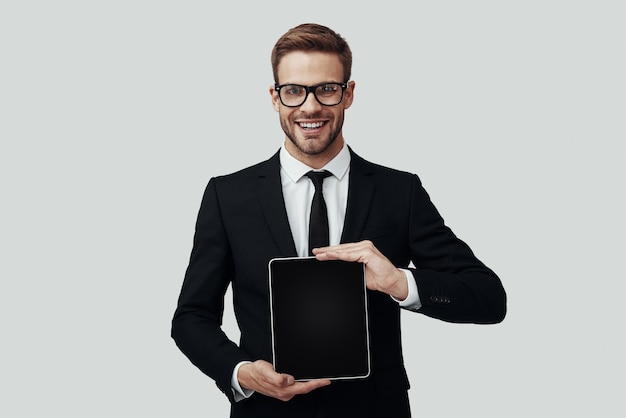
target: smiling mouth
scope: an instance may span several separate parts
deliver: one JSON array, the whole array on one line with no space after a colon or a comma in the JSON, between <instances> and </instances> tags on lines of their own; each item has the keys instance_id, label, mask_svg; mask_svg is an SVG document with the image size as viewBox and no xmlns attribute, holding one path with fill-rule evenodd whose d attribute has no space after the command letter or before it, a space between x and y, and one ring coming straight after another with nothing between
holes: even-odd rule
<instances>
[{"instance_id":1,"label":"smiling mouth","mask_svg":"<svg viewBox=\"0 0 626 418\"><path fill-rule=\"evenodd\" d=\"M303 129L306 130L311 130L318 129L324 125L326 123L324 122L301 122L297 124Z\"/></svg>"}]
</instances>

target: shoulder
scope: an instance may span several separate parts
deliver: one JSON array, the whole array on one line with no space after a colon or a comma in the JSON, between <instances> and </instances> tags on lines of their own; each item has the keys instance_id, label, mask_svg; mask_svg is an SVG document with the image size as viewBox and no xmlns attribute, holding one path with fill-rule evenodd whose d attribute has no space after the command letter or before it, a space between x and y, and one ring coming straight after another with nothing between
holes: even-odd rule
<instances>
[{"instance_id":1,"label":"shoulder","mask_svg":"<svg viewBox=\"0 0 626 418\"><path fill-rule=\"evenodd\" d=\"M251 181L252 179L269 176L280 171L280 164L278 156L278 151L267 160L266 160L231 173L213 177L210 181L226 185L237 183L246 183Z\"/></svg>"},{"instance_id":2,"label":"shoulder","mask_svg":"<svg viewBox=\"0 0 626 418\"><path fill-rule=\"evenodd\" d=\"M358 155L350 148L351 156L351 168L354 172L371 177L399 181L419 181L418 176L414 173L393 168L368 161Z\"/></svg>"}]
</instances>

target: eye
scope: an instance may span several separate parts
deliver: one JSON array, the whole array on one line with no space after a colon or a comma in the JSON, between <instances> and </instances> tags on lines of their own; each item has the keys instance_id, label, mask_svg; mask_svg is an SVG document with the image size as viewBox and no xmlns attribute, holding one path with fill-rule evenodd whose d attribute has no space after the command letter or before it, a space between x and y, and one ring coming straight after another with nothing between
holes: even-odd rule
<instances>
[{"instance_id":1,"label":"eye","mask_svg":"<svg viewBox=\"0 0 626 418\"><path fill-rule=\"evenodd\" d=\"M317 89L317 93L322 95L327 96L335 94L338 90L340 85L336 84L325 84L320 86Z\"/></svg>"},{"instance_id":2,"label":"eye","mask_svg":"<svg viewBox=\"0 0 626 418\"><path fill-rule=\"evenodd\" d=\"M292 96L297 96L302 94L303 90L304 89L300 86L294 85L287 85L282 88L283 94L284 94Z\"/></svg>"}]
</instances>

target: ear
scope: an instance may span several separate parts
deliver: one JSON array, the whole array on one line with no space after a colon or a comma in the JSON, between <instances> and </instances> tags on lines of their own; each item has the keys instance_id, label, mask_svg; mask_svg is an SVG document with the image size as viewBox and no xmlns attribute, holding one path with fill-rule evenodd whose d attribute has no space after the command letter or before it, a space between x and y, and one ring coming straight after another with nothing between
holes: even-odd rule
<instances>
[{"instance_id":1,"label":"ear","mask_svg":"<svg viewBox=\"0 0 626 418\"><path fill-rule=\"evenodd\" d=\"M274 85L271 85L269 89L270 95L271 95L272 105L275 111L279 113L280 105L281 105L278 93L275 89Z\"/></svg>"},{"instance_id":2,"label":"ear","mask_svg":"<svg viewBox=\"0 0 626 418\"><path fill-rule=\"evenodd\" d=\"M346 89L344 93L344 100L343 98L344 105L344 109L347 109L352 105L354 97L355 82L353 81L349 81Z\"/></svg>"}]
</instances>

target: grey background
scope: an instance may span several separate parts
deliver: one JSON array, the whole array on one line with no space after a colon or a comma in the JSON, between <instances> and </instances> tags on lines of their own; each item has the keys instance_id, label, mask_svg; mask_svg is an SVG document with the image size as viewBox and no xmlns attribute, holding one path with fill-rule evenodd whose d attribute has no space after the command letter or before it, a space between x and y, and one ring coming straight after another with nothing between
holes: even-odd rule
<instances>
[{"instance_id":1,"label":"grey background","mask_svg":"<svg viewBox=\"0 0 626 418\"><path fill-rule=\"evenodd\" d=\"M308 20L329 25L346 37L354 52L355 103L347 113L344 133L348 143L366 159L419 174L446 221L503 280L509 295L509 316L497 326L452 325L404 312L403 334L414 415L431 417L624 416L623 262L625 215L623 151L626 82L624 8L622 1L473 1L385 2L367 6L360 2L228 2L127 0L123 1L5 1L0 6L0 226L1 416L130 417L226 417L229 404L213 383L185 359L169 337L170 322L190 252L195 219L204 187L211 176L227 173L271 156L284 138L267 92L272 81L269 56L273 44L286 29ZM229 335L238 338L230 310L224 322Z\"/></svg>"}]
</instances>

